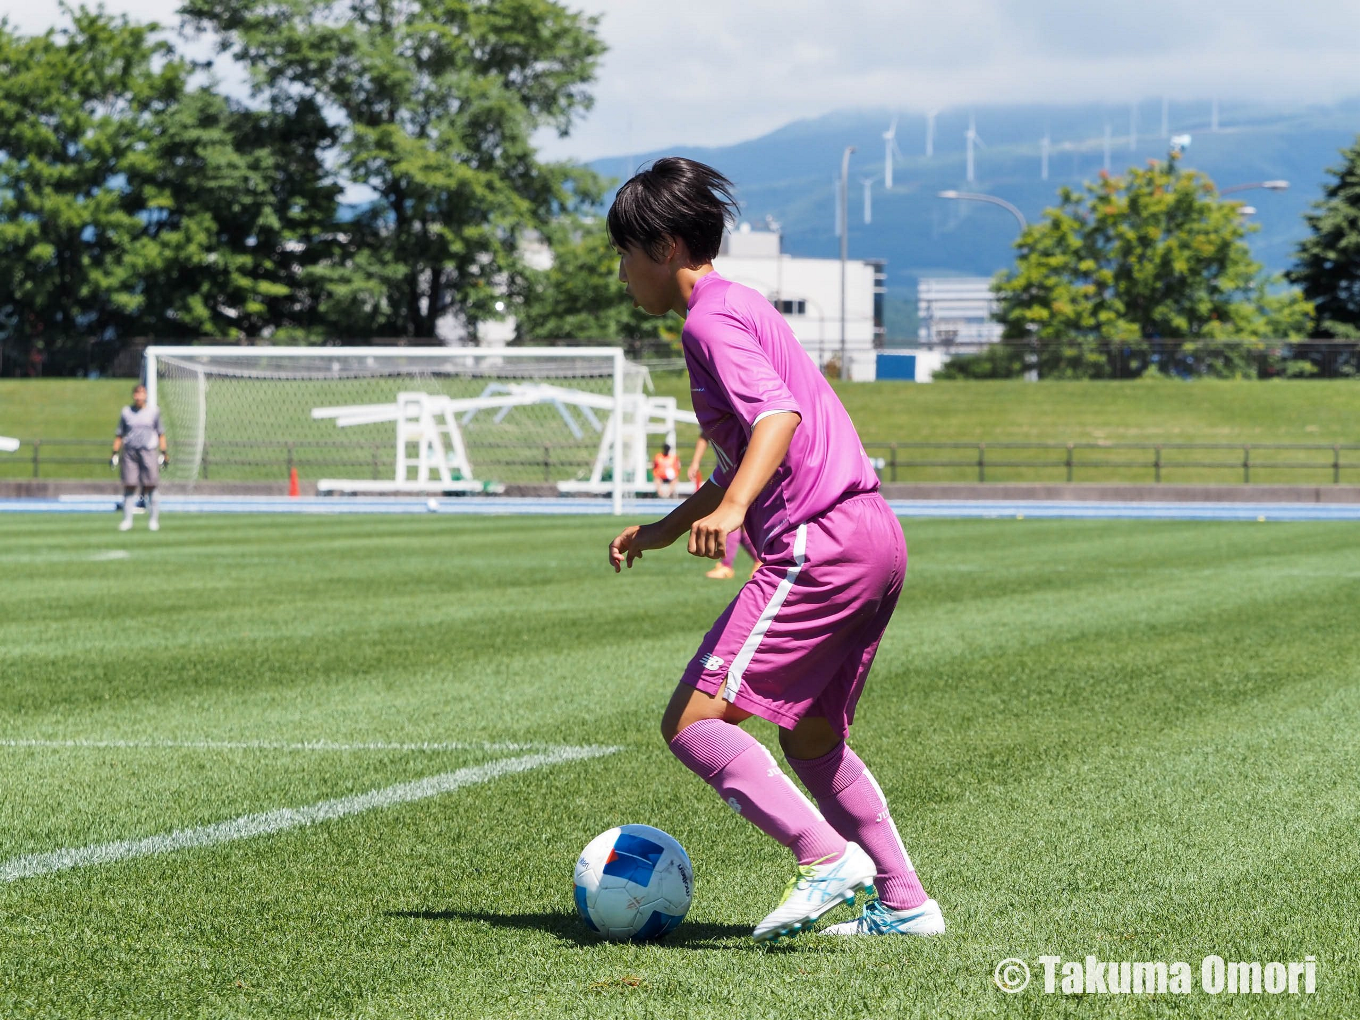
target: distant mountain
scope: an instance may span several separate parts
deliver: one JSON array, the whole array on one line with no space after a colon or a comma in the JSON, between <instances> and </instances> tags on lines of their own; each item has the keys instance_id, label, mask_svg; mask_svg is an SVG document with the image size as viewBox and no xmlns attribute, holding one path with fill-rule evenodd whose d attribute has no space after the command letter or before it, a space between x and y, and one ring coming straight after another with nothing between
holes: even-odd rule
<instances>
[{"instance_id":1,"label":"distant mountain","mask_svg":"<svg viewBox=\"0 0 1360 1020\"><path fill-rule=\"evenodd\" d=\"M782 224L785 252L830 258L839 254L834 229L833 186L844 145L857 146L851 164L849 249L852 256L886 258L890 294L902 301L914 292L916 278L923 275L988 275L1011 264L1016 222L1002 208L937 198L941 189L973 190L997 195L1017 205L1033 221L1055 200L1057 187L1095 178L1102 168L1105 124L1112 126L1112 171L1166 155L1168 142L1161 134L1162 101L1150 100L1136 105L1137 142L1130 148L1130 107L1095 105L974 107L977 132L985 146L976 150L976 182L965 183L965 139L969 109L944 109L936 119L934 156L923 156L927 120L921 115L901 116L896 137L903 156L895 162L893 191L883 190L884 133L893 115L888 109L843 111L790 124L757 139L719 148L680 146L665 151L596 160L591 165L606 176L622 179L643 161L667 154L685 155L713 164L733 179L739 189L744 218L760 226L769 215ZM1223 103L1219 131L1211 132L1211 101L1171 103L1169 132L1193 135L1183 164L1207 173L1220 186L1282 178L1292 183L1287 192L1249 191L1238 196L1259 210L1252 220L1262 228L1249 239L1255 255L1273 272L1286 269L1306 228L1301 215L1320 194L1326 168L1339 162L1338 150L1352 143L1360 131L1360 97L1330 106L1292 107ZM1052 141L1048 181L1040 181L1040 140L1047 132ZM862 179L872 176L872 224L864 226Z\"/></svg>"}]
</instances>

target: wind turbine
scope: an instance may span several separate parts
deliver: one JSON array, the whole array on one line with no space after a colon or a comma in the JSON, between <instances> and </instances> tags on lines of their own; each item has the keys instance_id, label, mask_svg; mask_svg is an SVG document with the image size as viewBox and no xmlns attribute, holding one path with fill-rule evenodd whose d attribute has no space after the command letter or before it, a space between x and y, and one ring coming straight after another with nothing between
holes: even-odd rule
<instances>
[{"instance_id":1,"label":"wind turbine","mask_svg":"<svg viewBox=\"0 0 1360 1020\"><path fill-rule=\"evenodd\" d=\"M1041 159L1041 180L1046 181L1049 179L1049 157L1051 141L1047 129L1045 135L1040 139Z\"/></svg>"},{"instance_id":2,"label":"wind turbine","mask_svg":"<svg viewBox=\"0 0 1360 1020\"><path fill-rule=\"evenodd\" d=\"M1107 120L1104 127L1103 152L1103 163L1104 171L1108 174L1111 167L1111 149L1112 131L1111 126Z\"/></svg>"},{"instance_id":3,"label":"wind turbine","mask_svg":"<svg viewBox=\"0 0 1360 1020\"><path fill-rule=\"evenodd\" d=\"M939 110L932 110L927 112L926 116L927 122L927 128L925 144L925 155L928 159L933 156L934 146L936 120Z\"/></svg>"},{"instance_id":4,"label":"wind turbine","mask_svg":"<svg viewBox=\"0 0 1360 1020\"><path fill-rule=\"evenodd\" d=\"M975 167L974 150L975 146L985 148L985 145L976 131L974 115L970 113L968 130L965 135L966 143L966 181L972 184L975 180Z\"/></svg>"},{"instance_id":5,"label":"wind turbine","mask_svg":"<svg viewBox=\"0 0 1360 1020\"><path fill-rule=\"evenodd\" d=\"M895 157L902 155L895 139L895 135L899 117L895 114L889 128L882 136L885 142L884 183L886 190L891 190L893 183L893 173Z\"/></svg>"},{"instance_id":6,"label":"wind turbine","mask_svg":"<svg viewBox=\"0 0 1360 1020\"><path fill-rule=\"evenodd\" d=\"M1213 97L1211 105L1211 125L1210 130L1215 133L1219 131L1219 101L1217 97Z\"/></svg>"},{"instance_id":7,"label":"wind turbine","mask_svg":"<svg viewBox=\"0 0 1360 1020\"><path fill-rule=\"evenodd\" d=\"M1169 97L1164 96L1162 100L1161 131L1161 138L1169 138Z\"/></svg>"},{"instance_id":8,"label":"wind turbine","mask_svg":"<svg viewBox=\"0 0 1360 1020\"><path fill-rule=\"evenodd\" d=\"M864 206L863 211L863 220L865 225L871 224L872 220L871 195L871 190L872 184L879 178L875 177L870 177L862 178Z\"/></svg>"},{"instance_id":9,"label":"wind turbine","mask_svg":"<svg viewBox=\"0 0 1360 1020\"><path fill-rule=\"evenodd\" d=\"M1131 151L1135 150L1137 143L1138 121L1138 106L1137 102L1130 103L1129 128L1129 147Z\"/></svg>"}]
</instances>

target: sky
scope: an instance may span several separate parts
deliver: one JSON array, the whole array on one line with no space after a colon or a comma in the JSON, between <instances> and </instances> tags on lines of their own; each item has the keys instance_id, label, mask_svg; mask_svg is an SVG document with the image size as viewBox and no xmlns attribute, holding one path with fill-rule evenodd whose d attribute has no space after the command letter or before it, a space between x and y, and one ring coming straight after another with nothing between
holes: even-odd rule
<instances>
[{"instance_id":1,"label":"sky","mask_svg":"<svg viewBox=\"0 0 1360 1020\"><path fill-rule=\"evenodd\" d=\"M756 137L791 121L847 107L894 108L907 111L986 103L1099 101L1119 102L1156 97L1330 102L1360 92L1360 4L1353 0L837 0L694 0L665 4L642 0L566 0L566 6L600 18L599 32L609 48L594 85L595 105L565 140L545 134L541 146L548 157L586 159L643 152L677 144L721 145ZM0 0L0 11L21 31L40 31L61 21L57 0ZM105 0L108 9L173 25L177 0Z\"/></svg>"}]
</instances>

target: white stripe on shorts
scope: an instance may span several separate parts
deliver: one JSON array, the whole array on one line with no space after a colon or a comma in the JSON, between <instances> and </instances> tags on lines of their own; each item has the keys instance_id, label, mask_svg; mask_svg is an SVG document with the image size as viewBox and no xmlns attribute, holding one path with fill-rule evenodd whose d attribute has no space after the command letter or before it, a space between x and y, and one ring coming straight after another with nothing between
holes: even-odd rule
<instances>
[{"instance_id":1,"label":"white stripe on shorts","mask_svg":"<svg viewBox=\"0 0 1360 1020\"><path fill-rule=\"evenodd\" d=\"M762 612L754 627L735 658L728 672L723 694L724 699L730 703L734 700L740 688L744 672L749 665L763 637L771 625L776 614L786 599L805 561L806 547L806 524L801 524L797 530L794 545L794 565L789 567L768 604Z\"/></svg>"}]
</instances>

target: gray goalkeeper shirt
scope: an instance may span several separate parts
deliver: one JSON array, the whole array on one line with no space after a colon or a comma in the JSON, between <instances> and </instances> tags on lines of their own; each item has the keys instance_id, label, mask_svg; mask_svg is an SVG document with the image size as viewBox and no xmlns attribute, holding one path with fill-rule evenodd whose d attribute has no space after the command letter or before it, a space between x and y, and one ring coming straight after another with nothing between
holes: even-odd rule
<instances>
[{"instance_id":1,"label":"gray goalkeeper shirt","mask_svg":"<svg viewBox=\"0 0 1360 1020\"><path fill-rule=\"evenodd\" d=\"M164 431L158 410L148 405L138 410L129 405L123 408L117 428L116 435L122 438L125 446L135 449L155 449L158 445L158 438Z\"/></svg>"}]
</instances>

